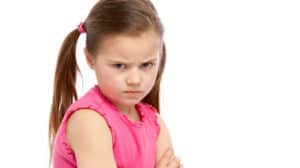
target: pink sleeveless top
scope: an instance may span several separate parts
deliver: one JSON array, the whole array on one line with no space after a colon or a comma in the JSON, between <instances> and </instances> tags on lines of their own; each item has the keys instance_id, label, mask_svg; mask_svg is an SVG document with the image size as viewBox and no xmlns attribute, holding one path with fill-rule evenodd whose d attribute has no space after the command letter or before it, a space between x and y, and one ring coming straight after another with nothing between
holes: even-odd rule
<instances>
[{"instance_id":1,"label":"pink sleeveless top","mask_svg":"<svg viewBox=\"0 0 300 168\"><path fill-rule=\"evenodd\" d=\"M53 168L76 168L76 156L68 144L66 137L66 123L71 114L77 110L84 108L92 109L104 118L111 132L112 138L112 147L115 161L117 165L117 168L152 168L155 166L156 150L156 143L160 128L158 122L157 123L156 109L149 104L140 102L135 106L140 115L141 121L133 121L119 111L101 92L101 91L97 85L96 85L86 93L69 107L64 116L55 138L53 148Z\"/></svg>"}]
</instances>

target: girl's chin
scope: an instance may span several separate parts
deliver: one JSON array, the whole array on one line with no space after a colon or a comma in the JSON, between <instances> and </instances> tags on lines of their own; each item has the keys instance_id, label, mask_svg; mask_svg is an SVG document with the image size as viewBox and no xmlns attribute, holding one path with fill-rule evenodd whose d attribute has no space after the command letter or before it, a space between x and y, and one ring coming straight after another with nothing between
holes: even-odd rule
<instances>
[{"instance_id":1,"label":"girl's chin","mask_svg":"<svg viewBox=\"0 0 300 168\"><path fill-rule=\"evenodd\" d=\"M126 100L121 101L119 104L123 106L130 106L128 107L133 106L137 104L142 100L140 99L136 99L138 98L134 99L126 98Z\"/></svg>"}]
</instances>

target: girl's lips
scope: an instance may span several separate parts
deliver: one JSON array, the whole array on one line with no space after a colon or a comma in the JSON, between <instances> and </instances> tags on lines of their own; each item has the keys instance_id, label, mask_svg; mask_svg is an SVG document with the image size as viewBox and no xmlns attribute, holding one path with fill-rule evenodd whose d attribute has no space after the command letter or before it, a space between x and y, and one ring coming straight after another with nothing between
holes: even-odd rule
<instances>
[{"instance_id":1,"label":"girl's lips","mask_svg":"<svg viewBox=\"0 0 300 168\"><path fill-rule=\"evenodd\" d=\"M143 92L141 91L131 90L129 91L125 91L124 93L128 95L131 95L134 96L132 95L136 96L141 94Z\"/></svg>"},{"instance_id":2,"label":"girl's lips","mask_svg":"<svg viewBox=\"0 0 300 168\"><path fill-rule=\"evenodd\" d=\"M141 91L125 91L125 93L141 93Z\"/></svg>"}]
</instances>

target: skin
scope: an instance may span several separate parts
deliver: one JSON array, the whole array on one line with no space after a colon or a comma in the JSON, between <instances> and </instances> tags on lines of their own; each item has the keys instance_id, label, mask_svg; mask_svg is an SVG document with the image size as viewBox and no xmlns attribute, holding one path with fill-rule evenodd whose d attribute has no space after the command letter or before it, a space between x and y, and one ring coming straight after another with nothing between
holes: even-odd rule
<instances>
[{"instance_id":1,"label":"skin","mask_svg":"<svg viewBox=\"0 0 300 168\"><path fill-rule=\"evenodd\" d=\"M151 90L155 82L160 61L160 53L162 44L160 39L152 30L135 37L123 35L118 35L108 38L102 43L95 58L85 49L84 51L88 65L94 70L97 79L97 83L103 93L122 113L128 116L131 120L136 121L140 120L139 116L135 108L135 104L139 103ZM111 134L104 118L94 111L89 109L82 109L73 113L70 117L67 123L67 139L76 156L78 168L93 168L100 167L115 168L116 166L113 155ZM156 164L155 168L176 168L180 167L180 160L175 156L170 136L166 126L161 116L157 114L160 131L157 142ZM135 94L129 94L127 91L137 90L141 92Z\"/></svg>"},{"instance_id":2,"label":"skin","mask_svg":"<svg viewBox=\"0 0 300 168\"><path fill-rule=\"evenodd\" d=\"M159 64L159 60L160 58L159 53L161 46L161 41L154 32L147 32L137 37L127 36L121 36L119 35L110 37L102 43L98 53L95 58L85 49L85 53L89 65L95 72L98 84L105 96L109 98L114 105L123 113L133 117L136 111L134 105L141 101L150 91L154 84L157 75ZM130 91L135 90L142 91L138 94L133 95L126 92L126 91Z\"/></svg>"}]
</instances>

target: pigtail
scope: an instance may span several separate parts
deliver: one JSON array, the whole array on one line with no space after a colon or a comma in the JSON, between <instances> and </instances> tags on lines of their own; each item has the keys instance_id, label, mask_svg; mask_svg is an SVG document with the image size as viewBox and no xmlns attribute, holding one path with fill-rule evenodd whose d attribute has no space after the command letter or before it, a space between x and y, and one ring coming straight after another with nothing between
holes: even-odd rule
<instances>
[{"instance_id":1,"label":"pigtail","mask_svg":"<svg viewBox=\"0 0 300 168\"><path fill-rule=\"evenodd\" d=\"M53 149L53 145L55 136L60 125L64 115L67 109L74 101L78 99L76 89L76 77L77 71L80 72L78 65L77 66L75 51L76 53L76 44L80 34L77 29L75 29L67 35L60 49L56 66L54 81L54 89L51 108L49 123L49 140L50 156L49 165L51 165Z\"/></svg>"}]
</instances>

